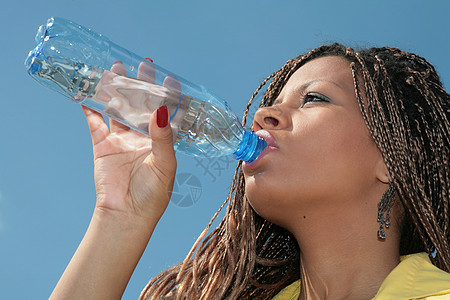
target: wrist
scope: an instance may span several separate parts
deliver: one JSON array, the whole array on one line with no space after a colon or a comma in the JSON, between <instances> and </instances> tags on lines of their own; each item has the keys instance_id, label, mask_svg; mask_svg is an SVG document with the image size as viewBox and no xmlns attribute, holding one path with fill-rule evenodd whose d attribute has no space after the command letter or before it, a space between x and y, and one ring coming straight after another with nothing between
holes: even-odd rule
<instances>
[{"instance_id":1,"label":"wrist","mask_svg":"<svg viewBox=\"0 0 450 300\"><path fill-rule=\"evenodd\" d=\"M95 225L109 232L127 232L127 234L134 232L145 239L146 236L150 237L159 220L141 216L127 212L119 211L97 206L94 211L94 213L91 221L91 225Z\"/></svg>"}]
</instances>

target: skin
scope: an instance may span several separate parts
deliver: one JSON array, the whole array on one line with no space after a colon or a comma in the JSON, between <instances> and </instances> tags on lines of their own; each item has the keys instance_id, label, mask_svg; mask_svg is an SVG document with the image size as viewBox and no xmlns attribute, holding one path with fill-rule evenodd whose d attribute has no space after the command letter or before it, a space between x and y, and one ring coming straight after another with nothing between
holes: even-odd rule
<instances>
[{"instance_id":1,"label":"skin","mask_svg":"<svg viewBox=\"0 0 450 300\"><path fill-rule=\"evenodd\" d=\"M392 222L384 242L377 241L376 234L379 226L376 220L377 204L387 186L389 179L386 168L364 124L356 101L348 62L341 58L329 57L314 60L301 67L291 78L279 97L277 105L259 110L253 124L256 130L265 129L275 137L279 147L252 164L244 166L247 194L253 207L261 216L290 230L295 236L301 249L302 299L369 299L374 296L382 281L399 262L398 250L399 236L396 222ZM97 198L92 220L82 241L50 297L52 299L120 299L156 225L167 207L175 176L176 166L171 127L158 128L156 112L151 115L148 127L152 139L111 120L109 129L101 114L83 107L93 144ZM313 80L304 93L314 92L328 96L332 102L314 102L302 105L304 97L295 92L296 88ZM142 68L139 79L152 82L154 78L151 67L146 77ZM397 219L398 211L394 207L390 218ZM165 85L177 86L175 80L166 80Z\"/></svg>"},{"instance_id":2,"label":"skin","mask_svg":"<svg viewBox=\"0 0 450 300\"><path fill-rule=\"evenodd\" d=\"M83 108L92 138L95 168L94 175L97 194L96 206L88 230L49 299L120 299L133 272L160 218L168 205L176 171L176 162L170 125L160 129L156 123L157 115L156 110L150 117L148 128L152 139L110 119L110 130L101 114L87 108ZM139 78L149 82L153 81L152 68L147 68L148 77L141 70ZM116 65L112 68L115 72L125 74L126 70L117 70L121 65ZM164 85L174 85L173 80L167 80Z\"/></svg>"},{"instance_id":3,"label":"skin","mask_svg":"<svg viewBox=\"0 0 450 300\"><path fill-rule=\"evenodd\" d=\"M393 223L387 231L387 239L383 241L378 240L377 204L388 187L389 175L380 153L370 136L361 114L356 96L349 62L341 57L321 57L307 63L294 73L276 100L274 106L262 108L255 114L253 125L255 131L266 130L274 137L278 146L252 164L243 163L246 182L246 194L254 210L266 219L287 229L295 236L301 250L301 299L370 299L374 297L383 280L399 262L399 234L398 225ZM397 207L393 207L391 216L395 220L399 214Z\"/></svg>"}]
</instances>

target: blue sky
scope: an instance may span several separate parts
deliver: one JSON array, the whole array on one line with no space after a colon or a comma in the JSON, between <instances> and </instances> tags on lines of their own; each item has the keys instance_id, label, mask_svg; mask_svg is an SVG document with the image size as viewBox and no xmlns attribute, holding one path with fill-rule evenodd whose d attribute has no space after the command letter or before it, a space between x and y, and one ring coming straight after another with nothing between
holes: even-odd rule
<instances>
[{"instance_id":1,"label":"blue sky","mask_svg":"<svg viewBox=\"0 0 450 300\"><path fill-rule=\"evenodd\" d=\"M450 1L438 0L321 1L230 1L76 0L47 0L43 2L17 0L4 3L0 12L0 24L3 32L0 53L3 58L0 78L2 85L0 131L0 299L43 299L48 297L80 241L89 223L95 201L91 144L87 126L80 108L60 95L39 85L26 74L23 62L29 50L34 47L34 36L38 27L52 16L64 17L91 28L136 53L153 58L158 64L196 83L204 85L229 102L233 110L240 116L254 90L264 78L291 58L321 44L336 41L359 47L387 45L414 52L427 58L435 65L447 89L450 84L450 42L448 38L450 29ZM199 160L180 154L178 173L192 175L200 181L201 191L193 205L186 207L170 204L128 286L123 299L136 299L148 280L166 268L182 260L198 235L224 200L230 185L235 163L231 159ZM190 189L181 184L179 194L186 196Z\"/></svg>"}]
</instances>

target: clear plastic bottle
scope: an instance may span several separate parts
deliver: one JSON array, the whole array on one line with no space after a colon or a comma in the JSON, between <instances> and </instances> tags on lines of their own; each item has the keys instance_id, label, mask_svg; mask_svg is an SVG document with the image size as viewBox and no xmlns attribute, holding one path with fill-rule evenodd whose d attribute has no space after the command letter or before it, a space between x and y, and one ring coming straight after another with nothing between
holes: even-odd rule
<instances>
[{"instance_id":1,"label":"clear plastic bottle","mask_svg":"<svg viewBox=\"0 0 450 300\"><path fill-rule=\"evenodd\" d=\"M231 111L226 102L216 96L202 86L194 84L135 54L113 43L104 36L71 21L59 18L50 18L45 25L39 27L36 37L37 46L29 54L25 62L28 73L39 82L59 92L74 102L80 103L140 132L148 135L148 121L152 112L162 105L167 105L170 116L170 124L174 134L175 150L200 157L214 157L232 154L238 159L251 162L256 158L267 145L265 141L250 130L244 130L236 115Z\"/></svg>"}]
</instances>

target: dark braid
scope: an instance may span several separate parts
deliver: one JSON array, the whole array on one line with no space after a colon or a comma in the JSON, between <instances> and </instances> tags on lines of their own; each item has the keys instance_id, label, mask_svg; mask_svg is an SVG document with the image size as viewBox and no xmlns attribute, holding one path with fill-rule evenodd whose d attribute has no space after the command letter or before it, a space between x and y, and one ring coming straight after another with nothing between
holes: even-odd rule
<instances>
[{"instance_id":1,"label":"dark braid","mask_svg":"<svg viewBox=\"0 0 450 300\"><path fill-rule=\"evenodd\" d=\"M294 72L304 64L318 57L331 56L343 57L349 61L353 77L356 97L365 123L385 162L402 207L400 255L425 251L435 265L445 271L450 272L449 179L450 141L449 128L450 96L444 89L434 68L428 61L418 55L387 47L357 51L339 44L320 46L304 55L288 61L283 67L265 79L252 96L244 114L244 126L253 100L266 84L270 83L259 106L270 106L276 98ZM240 162L236 169L232 186L227 199L200 236L183 263L165 271L150 282L142 294L142 298L156 299L172 295L179 299L270 299L286 286L300 277L300 251L295 239L288 231L261 218L254 212L245 196L245 183ZM226 214L217 228L205 238L206 234L219 211L230 201Z\"/></svg>"},{"instance_id":2,"label":"dark braid","mask_svg":"<svg viewBox=\"0 0 450 300\"><path fill-rule=\"evenodd\" d=\"M367 96L369 103L367 124L377 145L381 151L405 211L402 232L401 254L407 254L425 250L435 264L446 271L450 271L449 226L449 121L448 123L450 100L448 93L444 90L434 67L422 57L393 48L372 48L361 53L370 75L377 84L371 86L372 90Z\"/></svg>"}]
</instances>

